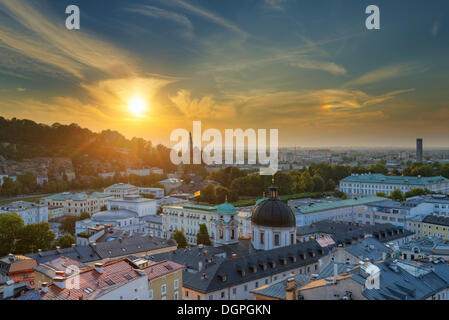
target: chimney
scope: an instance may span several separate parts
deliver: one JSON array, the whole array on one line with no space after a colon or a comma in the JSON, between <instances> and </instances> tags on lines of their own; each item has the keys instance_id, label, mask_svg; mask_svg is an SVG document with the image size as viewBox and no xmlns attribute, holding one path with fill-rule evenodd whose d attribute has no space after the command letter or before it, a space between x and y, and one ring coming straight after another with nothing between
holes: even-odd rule
<instances>
[{"instance_id":1,"label":"chimney","mask_svg":"<svg viewBox=\"0 0 449 320\"><path fill-rule=\"evenodd\" d=\"M333 270L334 274L333 280L333 284L337 284L336 283L338 279L338 266L335 262Z\"/></svg>"},{"instance_id":2,"label":"chimney","mask_svg":"<svg viewBox=\"0 0 449 320\"><path fill-rule=\"evenodd\" d=\"M382 255L382 260L385 261L387 256L386 252L383 252Z\"/></svg>"},{"instance_id":3,"label":"chimney","mask_svg":"<svg viewBox=\"0 0 449 320\"><path fill-rule=\"evenodd\" d=\"M294 274L290 274L290 276L287 280L286 299L287 300L296 300L296 287L295 276Z\"/></svg>"},{"instance_id":4,"label":"chimney","mask_svg":"<svg viewBox=\"0 0 449 320\"><path fill-rule=\"evenodd\" d=\"M41 258L42 256L42 249L38 249L38 254Z\"/></svg>"},{"instance_id":5,"label":"chimney","mask_svg":"<svg viewBox=\"0 0 449 320\"><path fill-rule=\"evenodd\" d=\"M9 255L8 253L8 258L10 262L14 262L14 255L10 253Z\"/></svg>"},{"instance_id":6,"label":"chimney","mask_svg":"<svg viewBox=\"0 0 449 320\"><path fill-rule=\"evenodd\" d=\"M76 246L76 244L72 244L72 248L75 248Z\"/></svg>"},{"instance_id":7,"label":"chimney","mask_svg":"<svg viewBox=\"0 0 449 320\"><path fill-rule=\"evenodd\" d=\"M60 255L61 251L61 250L59 246L56 246L56 250Z\"/></svg>"},{"instance_id":8,"label":"chimney","mask_svg":"<svg viewBox=\"0 0 449 320\"><path fill-rule=\"evenodd\" d=\"M48 282L44 282L40 285L42 286L41 288L41 292L43 293L47 293L48 291Z\"/></svg>"},{"instance_id":9,"label":"chimney","mask_svg":"<svg viewBox=\"0 0 449 320\"><path fill-rule=\"evenodd\" d=\"M94 264L95 270L96 271L101 274L103 274L104 270L103 272L103 264L101 263L96 263Z\"/></svg>"},{"instance_id":10,"label":"chimney","mask_svg":"<svg viewBox=\"0 0 449 320\"><path fill-rule=\"evenodd\" d=\"M204 273L203 273L201 278L203 279L207 279L207 275Z\"/></svg>"},{"instance_id":11,"label":"chimney","mask_svg":"<svg viewBox=\"0 0 449 320\"><path fill-rule=\"evenodd\" d=\"M65 274L65 272L63 271L56 271L55 274L57 277L63 277Z\"/></svg>"},{"instance_id":12,"label":"chimney","mask_svg":"<svg viewBox=\"0 0 449 320\"><path fill-rule=\"evenodd\" d=\"M198 263L198 271L201 272L203 268L203 263L204 262L200 261Z\"/></svg>"}]
</instances>

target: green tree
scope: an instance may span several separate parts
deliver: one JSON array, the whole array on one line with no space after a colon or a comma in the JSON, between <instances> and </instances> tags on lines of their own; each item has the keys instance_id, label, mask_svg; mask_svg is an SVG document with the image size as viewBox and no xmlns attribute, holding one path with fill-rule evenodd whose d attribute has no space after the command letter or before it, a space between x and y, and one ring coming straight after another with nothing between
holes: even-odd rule
<instances>
[{"instance_id":1,"label":"green tree","mask_svg":"<svg viewBox=\"0 0 449 320\"><path fill-rule=\"evenodd\" d=\"M449 178L449 163L446 163L440 167L439 174L440 175L446 178Z\"/></svg>"},{"instance_id":2,"label":"green tree","mask_svg":"<svg viewBox=\"0 0 449 320\"><path fill-rule=\"evenodd\" d=\"M223 203L228 199L228 201L232 201L230 199L230 190L222 186L218 186L215 190L216 199L216 203L220 204Z\"/></svg>"},{"instance_id":3,"label":"green tree","mask_svg":"<svg viewBox=\"0 0 449 320\"><path fill-rule=\"evenodd\" d=\"M16 214L7 213L5 214L0 214L0 256L4 256L10 253L17 253L16 249L19 240L19 236L24 226L24 223L22 218Z\"/></svg>"},{"instance_id":4,"label":"green tree","mask_svg":"<svg viewBox=\"0 0 449 320\"><path fill-rule=\"evenodd\" d=\"M79 221L80 219L80 221L84 220L92 218L91 217L91 215L87 212L82 212L80 215Z\"/></svg>"},{"instance_id":5,"label":"green tree","mask_svg":"<svg viewBox=\"0 0 449 320\"><path fill-rule=\"evenodd\" d=\"M313 179L314 188L313 191L316 192L323 192L325 189L325 184L324 180L320 175L316 174L315 174L312 179Z\"/></svg>"},{"instance_id":6,"label":"green tree","mask_svg":"<svg viewBox=\"0 0 449 320\"><path fill-rule=\"evenodd\" d=\"M279 195L288 195L292 193L293 181L292 177L289 175L285 173L281 172L277 172L274 177L276 186L278 187L279 191Z\"/></svg>"},{"instance_id":7,"label":"green tree","mask_svg":"<svg viewBox=\"0 0 449 320\"><path fill-rule=\"evenodd\" d=\"M59 238L55 241L55 246L59 246L61 248L69 248L73 245L71 244L76 244L76 240L74 236L70 234L65 234L65 235Z\"/></svg>"},{"instance_id":8,"label":"green tree","mask_svg":"<svg viewBox=\"0 0 449 320\"><path fill-rule=\"evenodd\" d=\"M216 202L215 186L212 184L207 184L203 189L201 193L201 200L208 203L213 204L217 203Z\"/></svg>"},{"instance_id":9,"label":"green tree","mask_svg":"<svg viewBox=\"0 0 449 320\"><path fill-rule=\"evenodd\" d=\"M74 216L69 216L71 215L67 216L66 216L62 219L60 229L63 233L69 233L73 235L75 234L75 229L77 220L78 221L80 221L80 217Z\"/></svg>"},{"instance_id":10,"label":"green tree","mask_svg":"<svg viewBox=\"0 0 449 320\"><path fill-rule=\"evenodd\" d=\"M378 192L377 191L376 196L386 198L388 198L388 196L383 192Z\"/></svg>"},{"instance_id":11,"label":"green tree","mask_svg":"<svg viewBox=\"0 0 449 320\"><path fill-rule=\"evenodd\" d=\"M336 185L334 180L333 179L329 179L326 184L326 190L329 191L334 191L336 189Z\"/></svg>"},{"instance_id":12,"label":"green tree","mask_svg":"<svg viewBox=\"0 0 449 320\"><path fill-rule=\"evenodd\" d=\"M395 201L399 201L400 202L405 201L405 198L402 192L398 189L395 190L390 193L390 198Z\"/></svg>"},{"instance_id":13,"label":"green tree","mask_svg":"<svg viewBox=\"0 0 449 320\"><path fill-rule=\"evenodd\" d=\"M429 190L417 188L415 188L405 193L405 198L408 198L423 195L430 194L434 194L434 192Z\"/></svg>"},{"instance_id":14,"label":"green tree","mask_svg":"<svg viewBox=\"0 0 449 320\"><path fill-rule=\"evenodd\" d=\"M374 165L371 165L368 169L369 172L377 174L382 174L387 175L389 171L388 172L388 168L385 165L381 163L378 163Z\"/></svg>"},{"instance_id":15,"label":"green tree","mask_svg":"<svg viewBox=\"0 0 449 320\"><path fill-rule=\"evenodd\" d=\"M50 226L47 222L43 222L38 224L31 224L24 227L21 232L20 236L20 240L18 244L18 252L22 254L27 254L37 252L39 248L44 251L51 249L52 243L56 235L50 230Z\"/></svg>"},{"instance_id":16,"label":"green tree","mask_svg":"<svg viewBox=\"0 0 449 320\"><path fill-rule=\"evenodd\" d=\"M200 224L199 227L200 227L199 231L197 235L197 245L203 244L204 245L210 246L211 244L210 237L207 228L208 227L204 224Z\"/></svg>"},{"instance_id":17,"label":"green tree","mask_svg":"<svg viewBox=\"0 0 449 320\"><path fill-rule=\"evenodd\" d=\"M311 176L310 175L309 171L305 170L301 175L299 180L299 184L297 186L295 191L299 193L313 192L314 188L314 182Z\"/></svg>"},{"instance_id":18,"label":"green tree","mask_svg":"<svg viewBox=\"0 0 449 320\"><path fill-rule=\"evenodd\" d=\"M173 239L177 242L178 246L178 248L185 248L189 245L187 245L187 241L184 235L183 231L180 231L176 230L173 235Z\"/></svg>"}]
</instances>

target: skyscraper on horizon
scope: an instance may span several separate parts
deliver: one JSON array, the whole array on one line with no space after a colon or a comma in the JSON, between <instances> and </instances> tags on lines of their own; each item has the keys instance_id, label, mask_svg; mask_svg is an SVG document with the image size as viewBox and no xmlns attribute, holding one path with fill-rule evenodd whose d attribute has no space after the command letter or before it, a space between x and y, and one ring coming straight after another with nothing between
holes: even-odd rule
<instances>
[{"instance_id":1,"label":"skyscraper on horizon","mask_svg":"<svg viewBox=\"0 0 449 320\"><path fill-rule=\"evenodd\" d=\"M417 146L416 155L418 163L423 161L423 139L419 138L418 140L417 138Z\"/></svg>"}]
</instances>

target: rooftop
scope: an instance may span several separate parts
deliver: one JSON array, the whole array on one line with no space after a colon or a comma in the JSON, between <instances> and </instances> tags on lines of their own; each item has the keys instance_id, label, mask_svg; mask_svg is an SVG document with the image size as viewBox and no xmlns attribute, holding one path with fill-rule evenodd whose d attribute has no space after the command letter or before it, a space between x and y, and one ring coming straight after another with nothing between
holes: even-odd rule
<instances>
[{"instance_id":1,"label":"rooftop","mask_svg":"<svg viewBox=\"0 0 449 320\"><path fill-rule=\"evenodd\" d=\"M105 262L102 267L103 272L101 273L97 272L94 267L91 267L80 271L79 278L79 289L62 289L54 284L50 285L47 293L42 294L42 300L94 300L124 285L144 276L144 275L135 270L133 266L125 259L113 261Z\"/></svg>"},{"instance_id":2,"label":"rooftop","mask_svg":"<svg viewBox=\"0 0 449 320\"><path fill-rule=\"evenodd\" d=\"M325 211L337 209L341 208L357 206L364 205L371 203L383 201L386 199L379 197L373 196L375 197L368 197L356 199L341 200L332 202L328 202L313 204L302 206L294 207L295 214L307 214Z\"/></svg>"},{"instance_id":3,"label":"rooftop","mask_svg":"<svg viewBox=\"0 0 449 320\"><path fill-rule=\"evenodd\" d=\"M341 182L369 183L397 184L416 185L426 185L440 183L448 183L449 179L447 179L441 176L429 177L418 177L396 176L387 176L380 174L360 174L356 175L352 175L341 180Z\"/></svg>"}]
</instances>

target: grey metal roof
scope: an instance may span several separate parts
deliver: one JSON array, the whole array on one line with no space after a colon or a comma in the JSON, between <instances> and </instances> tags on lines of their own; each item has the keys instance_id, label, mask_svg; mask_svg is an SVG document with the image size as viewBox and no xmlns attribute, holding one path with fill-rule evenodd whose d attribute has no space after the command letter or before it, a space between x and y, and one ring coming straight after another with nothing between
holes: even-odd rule
<instances>
[{"instance_id":1,"label":"grey metal roof","mask_svg":"<svg viewBox=\"0 0 449 320\"><path fill-rule=\"evenodd\" d=\"M361 225L357 225L350 223L326 220L313 223L311 226L297 227L297 235L304 236L320 233L331 235L338 244L343 244L348 243L353 239L361 239L365 237L365 235L372 235L381 242L388 242L414 234L410 231L404 230L402 228L389 224Z\"/></svg>"},{"instance_id":2,"label":"grey metal roof","mask_svg":"<svg viewBox=\"0 0 449 320\"><path fill-rule=\"evenodd\" d=\"M280 281L275 282L259 289L250 292L255 293L268 297L284 300L286 297L287 281L288 277ZM303 274L295 275L295 283L297 287L301 287L305 285L310 282L310 276L308 276Z\"/></svg>"},{"instance_id":3,"label":"grey metal roof","mask_svg":"<svg viewBox=\"0 0 449 320\"><path fill-rule=\"evenodd\" d=\"M91 218L91 220L99 222L108 221L118 220L137 217L137 213L129 210L123 209L119 209L121 210L116 210L104 211L94 214Z\"/></svg>"},{"instance_id":4,"label":"grey metal roof","mask_svg":"<svg viewBox=\"0 0 449 320\"><path fill-rule=\"evenodd\" d=\"M136 235L121 238L110 241L100 242L91 245L102 259L107 258L113 258L122 256L135 254L141 252L150 251L176 246L176 242L173 240L167 240L159 238L149 236L145 236L138 234L134 234Z\"/></svg>"},{"instance_id":5,"label":"grey metal roof","mask_svg":"<svg viewBox=\"0 0 449 320\"><path fill-rule=\"evenodd\" d=\"M373 262L378 261L383 259L383 253L388 255L389 249L381 242L371 237L370 237L363 240L362 242L354 244L346 248L345 250L352 255L356 257L360 257L362 260L367 259Z\"/></svg>"},{"instance_id":6,"label":"grey metal roof","mask_svg":"<svg viewBox=\"0 0 449 320\"><path fill-rule=\"evenodd\" d=\"M399 266L396 265L396 271L390 266L395 264L389 260L383 263L376 264L380 269L381 273L380 278L380 289L376 289L364 290L362 293L367 299L372 300L424 300L448 287L448 284L443 279L433 272L417 277L414 276Z\"/></svg>"},{"instance_id":7,"label":"grey metal roof","mask_svg":"<svg viewBox=\"0 0 449 320\"><path fill-rule=\"evenodd\" d=\"M334 265L337 265L337 274L340 275L345 273L349 273L350 271L356 267L356 265L343 263L331 262L323 269L317 278L317 280L329 278L334 276Z\"/></svg>"},{"instance_id":8,"label":"grey metal roof","mask_svg":"<svg viewBox=\"0 0 449 320\"><path fill-rule=\"evenodd\" d=\"M187 266L183 273L183 286L199 292L206 293L212 292L267 277L301 267L315 263L328 253L329 248L323 248L315 241L310 241L305 243L301 243L268 251L258 251L248 255L238 256L234 258L218 256L216 255L225 253L220 249L215 255L211 255L208 250L207 254L202 253L195 250L161 254L149 258L156 261L167 259ZM202 262L203 267L201 271L198 270L198 262Z\"/></svg>"},{"instance_id":9,"label":"grey metal roof","mask_svg":"<svg viewBox=\"0 0 449 320\"><path fill-rule=\"evenodd\" d=\"M47 251L39 253L28 254L27 256L36 260L38 264L45 263L56 259L60 257L67 257L74 260L84 263L100 260L100 256L89 246L87 245L85 246L77 246L69 248L56 250Z\"/></svg>"}]
</instances>

